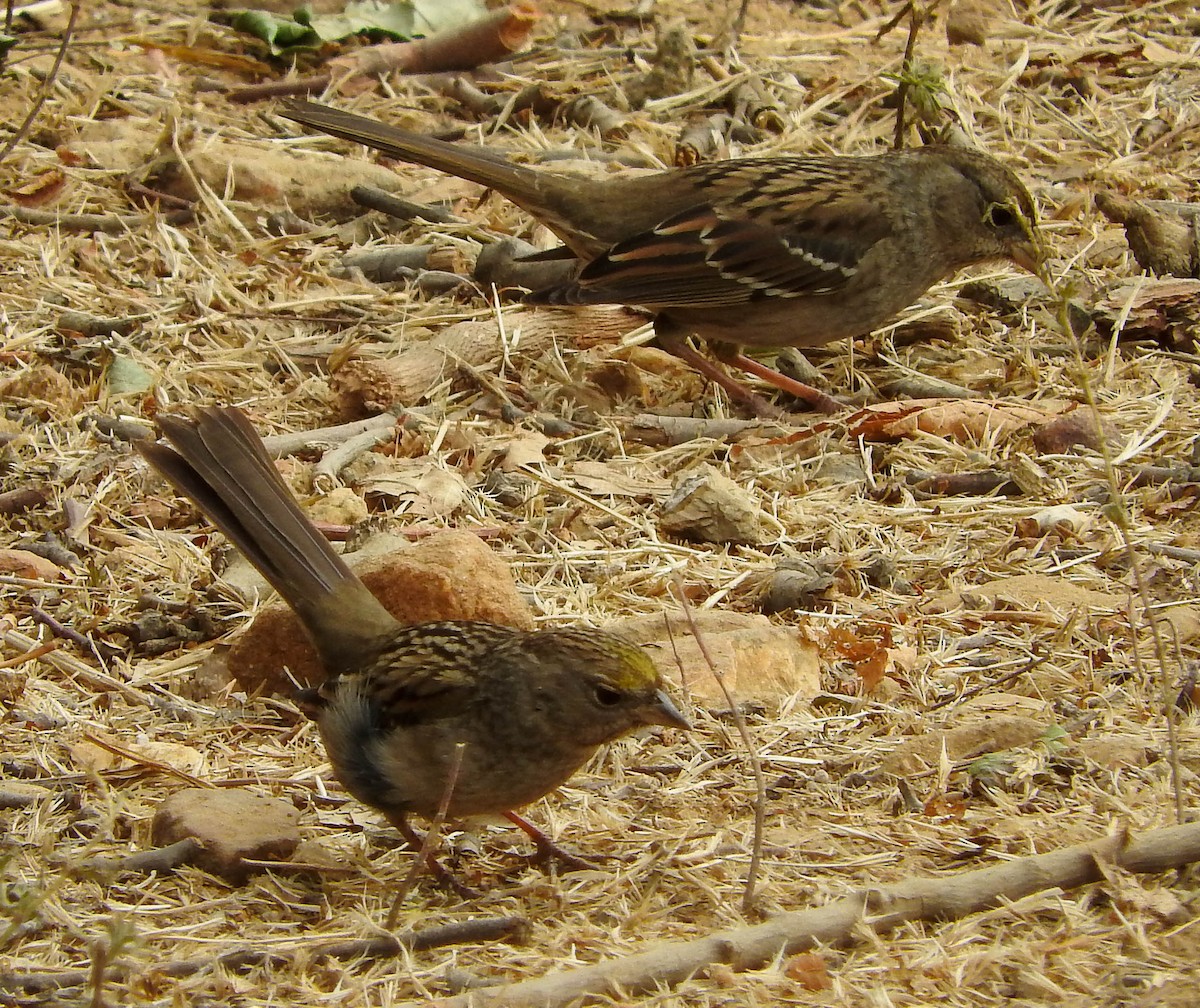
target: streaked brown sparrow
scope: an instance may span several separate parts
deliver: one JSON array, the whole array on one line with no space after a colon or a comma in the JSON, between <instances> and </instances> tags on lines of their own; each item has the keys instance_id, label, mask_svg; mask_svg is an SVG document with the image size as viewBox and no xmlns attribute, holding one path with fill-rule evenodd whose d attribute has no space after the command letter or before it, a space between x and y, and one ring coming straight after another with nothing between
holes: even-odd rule
<instances>
[{"instance_id":1,"label":"streaked brown sparrow","mask_svg":"<svg viewBox=\"0 0 1200 1008\"><path fill-rule=\"evenodd\" d=\"M869 156L740 158L647 174L594 177L523 166L481 147L444 142L314 102L292 101L279 107L283 116L338 137L493 188L552 229L579 262L569 282L528 295L526 301L543 304L625 304L652 311L659 343L744 401L748 390L686 343L690 333L708 342L718 357L826 408L837 405L824 394L785 377L742 354L740 348L810 347L865 334L886 322L940 280L969 265L1003 258L1034 271L1040 260L1035 207L1028 191L1012 171L984 151L960 146L935 145Z\"/></svg>"},{"instance_id":2,"label":"streaked brown sparrow","mask_svg":"<svg viewBox=\"0 0 1200 1008\"><path fill-rule=\"evenodd\" d=\"M647 724L688 728L645 651L617 636L592 628L550 629L532 632L481 622L451 621L402 626L373 596L301 511L245 415L235 408L203 408L184 416L161 415L157 422L172 446L142 442L138 450L246 556L298 615L316 647L328 679L300 697L302 709L316 721L335 774L351 795L382 813L417 850L421 842L407 822L410 813L432 818L442 805L450 817L501 813L528 831L543 851L558 853L545 836L514 811L560 786L601 746ZM446 877L435 859L430 866Z\"/></svg>"}]
</instances>

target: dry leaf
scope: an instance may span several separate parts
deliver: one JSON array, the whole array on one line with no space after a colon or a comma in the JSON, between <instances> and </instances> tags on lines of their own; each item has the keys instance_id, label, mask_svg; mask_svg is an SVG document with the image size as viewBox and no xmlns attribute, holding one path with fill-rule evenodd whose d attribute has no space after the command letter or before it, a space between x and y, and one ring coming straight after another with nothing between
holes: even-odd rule
<instances>
[{"instance_id":1,"label":"dry leaf","mask_svg":"<svg viewBox=\"0 0 1200 1008\"><path fill-rule=\"evenodd\" d=\"M671 483L667 480L657 476L639 464L640 471L635 473L618 468L619 463L583 460L574 464L566 474L573 483L593 494L639 498L660 497L670 491Z\"/></svg>"},{"instance_id":2,"label":"dry leaf","mask_svg":"<svg viewBox=\"0 0 1200 1008\"><path fill-rule=\"evenodd\" d=\"M783 971L786 976L800 984L805 990L812 991L828 990L833 986L824 958L819 953L801 953L791 956L783 965Z\"/></svg>"},{"instance_id":3,"label":"dry leaf","mask_svg":"<svg viewBox=\"0 0 1200 1008\"><path fill-rule=\"evenodd\" d=\"M915 436L919 432L952 439L983 441L997 434L1007 436L1031 425L1039 425L1052 419L1066 404L1043 401L1038 407L1022 402L926 399L885 403L868 406L850 418L850 435L868 440L894 440Z\"/></svg>"},{"instance_id":4,"label":"dry leaf","mask_svg":"<svg viewBox=\"0 0 1200 1008\"><path fill-rule=\"evenodd\" d=\"M0 573L28 579L47 581L61 580L65 575L64 570L50 561L30 551L12 548L2 548L0 552Z\"/></svg>"},{"instance_id":5,"label":"dry leaf","mask_svg":"<svg viewBox=\"0 0 1200 1008\"><path fill-rule=\"evenodd\" d=\"M58 167L41 172L19 185L6 188L4 192L12 201L23 207L37 207L50 202L59 196L65 186L66 176Z\"/></svg>"},{"instance_id":6,"label":"dry leaf","mask_svg":"<svg viewBox=\"0 0 1200 1008\"><path fill-rule=\"evenodd\" d=\"M544 450L550 443L550 438L538 431L521 431L510 439L504 454L497 467L506 472L516 471L527 465L536 466L545 461Z\"/></svg>"},{"instance_id":7,"label":"dry leaf","mask_svg":"<svg viewBox=\"0 0 1200 1008\"><path fill-rule=\"evenodd\" d=\"M399 508L409 514L422 517L447 517L460 507L468 495L468 488L463 478L457 471L444 469L424 459L408 460L396 460L385 470L373 474L361 484L361 493L395 498Z\"/></svg>"}]
</instances>

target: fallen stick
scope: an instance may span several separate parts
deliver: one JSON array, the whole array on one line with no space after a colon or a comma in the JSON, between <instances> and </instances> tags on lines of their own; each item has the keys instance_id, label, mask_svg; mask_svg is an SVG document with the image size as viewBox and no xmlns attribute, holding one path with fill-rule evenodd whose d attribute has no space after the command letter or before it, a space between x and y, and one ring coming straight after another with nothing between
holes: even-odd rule
<instances>
[{"instance_id":1,"label":"fallen stick","mask_svg":"<svg viewBox=\"0 0 1200 1008\"><path fill-rule=\"evenodd\" d=\"M617 997L624 1004L629 996L676 986L715 963L740 971L761 968L781 954L790 955L822 945L848 942L862 925L880 935L910 921L958 919L1048 889L1067 890L1103 879L1108 865L1138 873L1161 872L1200 860L1200 823L1161 828L1132 839L1125 831L1064 849L948 876L912 879L891 885L862 890L820 908L777 915L764 923L723 931L698 940L661 942L640 953L579 968L558 971L536 979L479 990L431 1002L437 1008L560 1008L589 996Z\"/></svg>"}]
</instances>

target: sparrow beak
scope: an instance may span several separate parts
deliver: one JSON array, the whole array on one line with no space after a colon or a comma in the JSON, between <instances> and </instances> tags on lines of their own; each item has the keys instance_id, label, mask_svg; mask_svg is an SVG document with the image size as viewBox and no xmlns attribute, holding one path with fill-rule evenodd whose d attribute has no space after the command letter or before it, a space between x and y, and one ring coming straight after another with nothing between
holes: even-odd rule
<instances>
[{"instance_id":1,"label":"sparrow beak","mask_svg":"<svg viewBox=\"0 0 1200 1008\"><path fill-rule=\"evenodd\" d=\"M1039 275L1044 263L1043 253L1038 243L1032 240L1016 241L1010 245L1008 251L1009 257L1016 265L1035 275Z\"/></svg>"},{"instance_id":2,"label":"sparrow beak","mask_svg":"<svg viewBox=\"0 0 1200 1008\"><path fill-rule=\"evenodd\" d=\"M647 724L657 724L689 730L693 727L686 717L682 714L668 695L662 690L658 690L655 695L656 703L648 707L645 713L645 720Z\"/></svg>"}]
</instances>

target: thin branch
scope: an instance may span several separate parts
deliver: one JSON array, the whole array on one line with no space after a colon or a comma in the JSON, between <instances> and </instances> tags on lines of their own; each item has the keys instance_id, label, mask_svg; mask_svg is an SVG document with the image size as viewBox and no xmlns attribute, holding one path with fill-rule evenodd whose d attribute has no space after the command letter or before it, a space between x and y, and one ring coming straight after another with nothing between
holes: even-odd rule
<instances>
[{"instance_id":1,"label":"thin branch","mask_svg":"<svg viewBox=\"0 0 1200 1008\"><path fill-rule=\"evenodd\" d=\"M824 945L845 944L868 929L874 936L889 932L909 922L957 920L1046 890L1068 890L1104 880L1109 865L1137 873L1159 873L1200 861L1200 823L1156 829L1132 840L1125 832L1059 850L943 877L909 879L893 885L864 889L819 908L780 914L762 924L731 929L694 940L660 942L639 953L504 986L476 990L431 1003L437 1008L565 1008L593 996L603 1000L619 993L620 1004L633 995L676 986L716 964L739 972L760 968L778 958Z\"/></svg>"},{"instance_id":2,"label":"thin branch","mask_svg":"<svg viewBox=\"0 0 1200 1008\"><path fill-rule=\"evenodd\" d=\"M16 146L28 133L42 106L48 98L65 56L80 10L81 4L72 4L69 17L57 55L39 93L25 119L0 151L0 164L4 161Z\"/></svg>"},{"instance_id":3,"label":"thin branch","mask_svg":"<svg viewBox=\"0 0 1200 1008\"><path fill-rule=\"evenodd\" d=\"M752 910L755 891L761 866L764 843L766 802L766 782L760 758L755 747L743 714L710 654L687 599L685 588L676 570L673 575L677 597L697 645L721 691L729 708L747 754L755 781L754 822L750 859L742 901L742 913L748 913Z\"/></svg>"}]
</instances>

